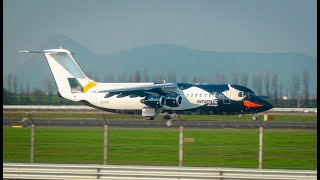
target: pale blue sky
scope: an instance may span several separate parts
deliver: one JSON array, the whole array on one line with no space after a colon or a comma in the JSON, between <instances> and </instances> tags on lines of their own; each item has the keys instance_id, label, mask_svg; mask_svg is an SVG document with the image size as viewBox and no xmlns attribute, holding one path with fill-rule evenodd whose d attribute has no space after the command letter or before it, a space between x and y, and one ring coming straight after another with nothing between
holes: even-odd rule
<instances>
[{"instance_id":1,"label":"pale blue sky","mask_svg":"<svg viewBox=\"0 0 320 180\"><path fill-rule=\"evenodd\" d=\"M68 36L81 44L93 52L99 54L107 54L137 47L160 43L170 43L201 50L220 51L253 52L293 52L305 54L316 58L317 19L316 14L316 0L96 0L92 1L86 0L4 0L4 18L3 32L4 40L3 44L4 50L4 71L8 72L23 60L21 55L17 55L16 51L26 49L38 48L54 35L61 34Z\"/></svg>"}]
</instances>

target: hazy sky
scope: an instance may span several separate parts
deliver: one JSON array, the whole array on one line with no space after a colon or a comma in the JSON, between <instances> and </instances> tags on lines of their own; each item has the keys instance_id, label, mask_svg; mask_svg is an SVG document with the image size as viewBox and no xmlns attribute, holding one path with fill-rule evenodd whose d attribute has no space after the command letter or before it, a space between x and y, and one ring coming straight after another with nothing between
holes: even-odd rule
<instances>
[{"instance_id":1,"label":"hazy sky","mask_svg":"<svg viewBox=\"0 0 320 180\"><path fill-rule=\"evenodd\" d=\"M96 0L92 1L86 0L4 0L4 19L3 32L4 40L3 44L4 52L4 70L14 68L21 57L15 51L41 47L50 37L60 34L68 36L95 53L100 54L105 54L142 46L160 43L171 43L195 49L215 51L260 52L294 52L316 57L317 20L316 15L316 0Z\"/></svg>"}]
</instances>

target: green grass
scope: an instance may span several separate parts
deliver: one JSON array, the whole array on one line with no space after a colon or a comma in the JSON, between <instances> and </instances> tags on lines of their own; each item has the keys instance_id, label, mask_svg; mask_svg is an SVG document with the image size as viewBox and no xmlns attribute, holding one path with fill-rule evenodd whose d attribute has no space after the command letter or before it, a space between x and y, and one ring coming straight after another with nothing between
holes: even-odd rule
<instances>
[{"instance_id":1,"label":"green grass","mask_svg":"<svg viewBox=\"0 0 320 180\"><path fill-rule=\"evenodd\" d=\"M184 151L184 166L223 167L254 168L258 168L258 130L252 129L185 129L185 138L194 138L195 142L185 142ZM108 164L141 165L154 165L177 166L179 161L179 129L173 128L116 128L110 127L109 131ZM36 129L35 163L103 164L103 128L65 128L44 127ZM264 168L269 169L299 169L312 170L317 169L317 131L313 130L274 130L266 129L264 137ZM3 162L30 162L30 128L24 128L19 129L7 127L3 127Z\"/></svg>"},{"instance_id":2,"label":"green grass","mask_svg":"<svg viewBox=\"0 0 320 180\"><path fill-rule=\"evenodd\" d=\"M183 120L203 120L226 121L231 120L242 121L252 121L252 115L243 115L240 117L237 115L182 115L179 117ZM33 118L102 118L101 114L89 112L87 113L55 113L57 112L51 113L38 113L36 112L31 114ZM316 121L318 116L310 115L269 115L270 121L300 121L298 122L307 121ZM105 114L107 119L135 120L139 119L141 120L144 118L140 115L130 114ZM3 118L22 118L26 117L26 113L8 112L3 112ZM156 116L156 120L163 120L162 116L158 115L160 116ZM260 118L263 119L263 115L260 115Z\"/></svg>"}]
</instances>

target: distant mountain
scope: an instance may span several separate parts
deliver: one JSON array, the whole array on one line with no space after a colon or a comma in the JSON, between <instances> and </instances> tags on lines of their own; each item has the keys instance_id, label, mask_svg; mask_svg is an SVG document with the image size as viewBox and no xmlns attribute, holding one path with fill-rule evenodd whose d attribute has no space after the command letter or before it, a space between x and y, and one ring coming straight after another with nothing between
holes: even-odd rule
<instances>
[{"instance_id":1,"label":"distant mountain","mask_svg":"<svg viewBox=\"0 0 320 180\"><path fill-rule=\"evenodd\" d=\"M227 52L201 51L170 44L159 44L130 49L122 52L105 55L97 55L73 40L66 36L56 36L50 39L40 49L60 48L59 46L68 49L75 54L75 57L82 68L91 78L102 81L105 75L116 77L115 81L122 75L126 74L133 76L136 71L140 71L142 77L144 72L148 73L150 79L156 75L166 76L170 73L176 73L177 81L181 81L182 77L190 82L195 75L201 82L214 83L214 78L217 72L222 73L227 77L226 83L231 83L231 76L233 72L241 73L245 72L249 74L249 87L253 77L260 73L278 74L279 79L285 84L290 84L292 75L297 74L301 80L302 71L307 70L310 75L310 88L315 88L317 80L316 77L316 59L301 54L293 53L277 53ZM31 87L35 87L45 89L45 81L48 79L54 80L52 76L44 56L36 55L32 55L28 63L23 65L17 73L20 80L29 80Z\"/></svg>"},{"instance_id":2,"label":"distant mountain","mask_svg":"<svg viewBox=\"0 0 320 180\"><path fill-rule=\"evenodd\" d=\"M120 53L104 56L102 63L106 69L111 63L113 67L112 69L119 72L126 71L133 72L137 70L146 70L149 72L156 72L161 73L174 72L178 75L189 75L190 78L195 75L204 77L205 80L212 82L216 72L220 72L230 76L234 71L239 73L246 72L253 75L260 73L269 72L270 74L275 73L279 75L280 79L289 80L292 74L301 72L305 69L309 71L312 76L316 77L316 60L311 57L294 53L251 53L225 52L201 51L174 45L166 44L161 44L159 45L154 45L138 48L131 49Z\"/></svg>"}]
</instances>

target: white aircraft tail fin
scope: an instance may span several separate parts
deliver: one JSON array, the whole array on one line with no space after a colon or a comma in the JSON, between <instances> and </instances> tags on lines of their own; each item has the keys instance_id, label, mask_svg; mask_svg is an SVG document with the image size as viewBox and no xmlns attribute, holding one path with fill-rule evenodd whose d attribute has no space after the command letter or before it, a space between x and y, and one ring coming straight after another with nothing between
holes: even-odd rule
<instances>
[{"instance_id":1,"label":"white aircraft tail fin","mask_svg":"<svg viewBox=\"0 0 320 180\"><path fill-rule=\"evenodd\" d=\"M60 48L62 49L54 49L39 51L19 51L26 53L44 53L47 60L53 76L58 87L59 93L64 97L69 96L73 93L80 92L87 92L90 88L95 87L97 83L87 77L82 70L70 52L70 51Z\"/></svg>"}]
</instances>

